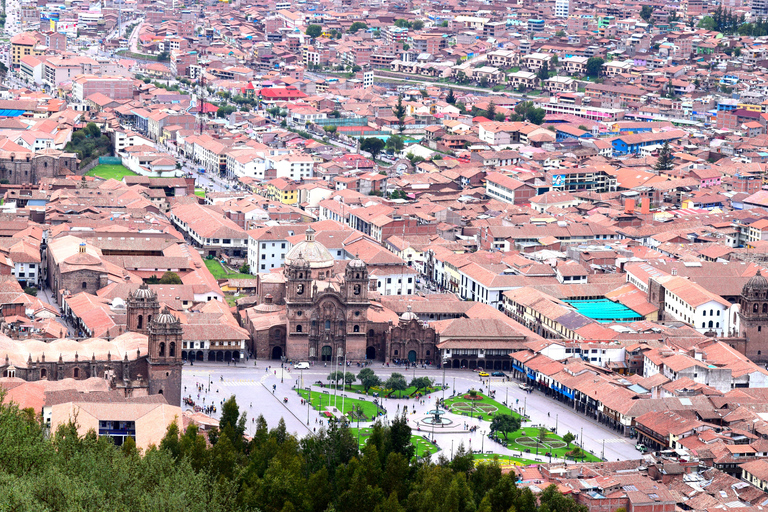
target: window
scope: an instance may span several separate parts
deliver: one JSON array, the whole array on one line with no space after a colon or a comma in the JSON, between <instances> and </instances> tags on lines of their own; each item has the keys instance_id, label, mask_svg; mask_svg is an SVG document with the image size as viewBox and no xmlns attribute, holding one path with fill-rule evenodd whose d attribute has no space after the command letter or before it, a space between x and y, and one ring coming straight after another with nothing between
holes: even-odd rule
<instances>
[{"instance_id":1,"label":"window","mask_svg":"<svg viewBox=\"0 0 768 512\"><path fill-rule=\"evenodd\" d=\"M175 357L175 349L176 347L175 342L171 342L169 346L169 356L171 357Z\"/></svg>"},{"instance_id":2,"label":"window","mask_svg":"<svg viewBox=\"0 0 768 512\"><path fill-rule=\"evenodd\" d=\"M326 320L325 323L325 330L330 330L330 324L331 324L330 320Z\"/></svg>"},{"instance_id":3,"label":"window","mask_svg":"<svg viewBox=\"0 0 768 512\"><path fill-rule=\"evenodd\" d=\"M302 325L297 325L296 327L296 331L297 333L301 333L302 331Z\"/></svg>"},{"instance_id":4,"label":"window","mask_svg":"<svg viewBox=\"0 0 768 512\"><path fill-rule=\"evenodd\" d=\"M164 357L165 355L165 343L163 342L162 341L159 345L159 355L160 357Z\"/></svg>"},{"instance_id":5,"label":"window","mask_svg":"<svg viewBox=\"0 0 768 512\"><path fill-rule=\"evenodd\" d=\"M137 320L137 329L142 329L143 325L143 315L138 315Z\"/></svg>"},{"instance_id":6,"label":"window","mask_svg":"<svg viewBox=\"0 0 768 512\"><path fill-rule=\"evenodd\" d=\"M87 289L87 282L82 282L81 287L83 289Z\"/></svg>"},{"instance_id":7,"label":"window","mask_svg":"<svg viewBox=\"0 0 768 512\"><path fill-rule=\"evenodd\" d=\"M359 325L354 325L353 327L353 331L354 333L358 333L360 332L360 328Z\"/></svg>"}]
</instances>

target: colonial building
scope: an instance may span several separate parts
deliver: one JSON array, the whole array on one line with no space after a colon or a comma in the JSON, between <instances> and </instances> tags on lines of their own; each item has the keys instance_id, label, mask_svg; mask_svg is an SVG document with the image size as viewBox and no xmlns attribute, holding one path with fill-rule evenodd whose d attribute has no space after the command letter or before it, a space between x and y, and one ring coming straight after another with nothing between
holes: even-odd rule
<instances>
[{"instance_id":1,"label":"colonial building","mask_svg":"<svg viewBox=\"0 0 768 512\"><path fill-rule=\"evenodd\" d=\"M380 360L384 361L407 360L420 363L436 361L435 331L421 323L413 313L404 313L401 318L379 303L372 303L368 296L375 289L365 263L358 258L347 261L335 261L331 254L315 237L315 230L310 226L306 232L306 239L293 247L285 257L282 283L272 283L283 289L260 287L259 305L241 312L242 324L251 332L254 355L259 358L325 361L346 357L348 361ZM274 297L284 297L284 303Z\"/></svg>"},{"instance_id":2,"label":"colonial building","mask_svg":"<svg viewBox=\"0 0 768 512\"><path fill-rule=\"evenodd\" d=\"M28 381L74 379L79 380L97 377L106 379L113 389L122 390L126 397L162 394L169 404L178 406L181 402L182 344L182 329L180 321L166 309L160 312L157 295L144 284L127 300L128 331L110 340L92 338L81 341L58 339L49 343L32 339L16 340L0 335L0 375L4 377L17 377Z\"/></svg>"}]
</instances>

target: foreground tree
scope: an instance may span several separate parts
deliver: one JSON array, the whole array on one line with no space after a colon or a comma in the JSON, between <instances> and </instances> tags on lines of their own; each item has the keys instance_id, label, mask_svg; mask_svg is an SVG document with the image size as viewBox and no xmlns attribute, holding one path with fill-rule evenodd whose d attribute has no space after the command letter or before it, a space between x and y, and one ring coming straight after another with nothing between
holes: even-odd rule
<instances>
[{"instance_id":1,"label":"foreground tree","mask_svg":"<svg viewBox=\"0 0 768 512\"><path fill-rule=\"evenodd\" d=\"M507 440L509 434L519 430L521 426L521 419L510 414L496 414L493 418L490 427L490 432L497 432L504 436L505 440Z\"/></svg>"}]
</instances>

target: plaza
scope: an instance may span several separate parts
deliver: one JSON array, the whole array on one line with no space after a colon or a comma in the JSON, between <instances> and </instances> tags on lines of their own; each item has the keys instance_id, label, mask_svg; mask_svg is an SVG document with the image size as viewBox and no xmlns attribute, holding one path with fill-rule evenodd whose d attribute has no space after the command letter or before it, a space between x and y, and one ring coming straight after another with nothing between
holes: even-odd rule
<instances>
[{"instance_id":1,"label":"plaza","mask_svg":"<svg viewBox=\"0 0 768 512\"><path fill-rule=\"evenodd\" d=\"M315 365L306 370L281 369L279 362L258 360L231 366L213 363L199 363L184 366L182 394L201 406L215 404L218 411L211 416L219 418L221 402L234 395L241 411L246 413L248 434L254 431L257 417L262 414L270 427L275 427L282 417L288 431L300 438L313 434L326 425L330 415L339 416L342 410L347 413L360 406L362 410L359 425L361 429L370 428L376 409L375 398L379 405L377 418L386 424L406 408L408 420L413 435L433 442L449 459L461 445L484 456L495 454L526 463L549 462L546 452L552 453L554 462L568 450L560 439L569 431L577 438L570 447L581 444L586 451L610 461L636 459L640 456L633 441L536 391L529 393L520 388L517 381L503 377L481 378L471 370L445 369L445 381L447 388L418 398L393 398L368 396L326 386L328 375L335 369L331 366ZM508 448L488 438L490 427L489 414L508 411L513 414L528 417L521 430L509 435ZM394 372L402 373L409 383L414 377L430 377L437 386L443 383L443 370L377 365L369 367L384 381ZM435 408L435 401L444 398L448 410L442 415L451 421L444 425L432 425L424 421ZM496 405L482 403L470 404L463 397L471 388L487 396L494 391ZM535 430L540 426L546 427L552 435L536 454ZM349 427L358 428L358 422L354 413ZM362 369L353 365L345 369L356 374ZM198 395L196 385L202 385L204 391ZM308 386L311 390L312 399L310 403ZM458 395L450 398L455 389ZM301 396L295 388L302 388Z\"/></svg>"}]
</instances>

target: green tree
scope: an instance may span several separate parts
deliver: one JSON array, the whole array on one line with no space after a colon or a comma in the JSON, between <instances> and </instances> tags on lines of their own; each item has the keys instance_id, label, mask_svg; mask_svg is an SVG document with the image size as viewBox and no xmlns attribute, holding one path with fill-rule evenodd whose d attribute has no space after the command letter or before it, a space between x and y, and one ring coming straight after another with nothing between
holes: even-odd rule
<instances>
[{"instance_id":1,"label":"green tree","mask_svg":"<svg viewBox=\"0 0 768 512\"><path fill-rule=\"evenodd\" d=\"M377 376L375 374L373 370L369 368L364 368L358 373L357 378L361 383L366 393L372 388L376 387L381 385L381 379Z\"/></svg>"},{"instance_id":2,"label":"green tree","mask_svg":"<svg viewBox=\"0 0 768 512\"><path fill-rule=\"evenodd\" d=\"M322 28L320 25L314 24L309 24L305 32L308 36L314 39L320 37L322 34Z\"/></svg>"},{"instance_id":3,"label":"green tree","mask_svg":"<svg viewBox=\"0 0 768 512\"><path fill-rule=\"evenodd\" d=\"M398 395L408 387L405 377L401 373L394 372L387 380L384 385L390 392L390 394L396 391L399 392Z\"/></svg>"},{"instance_id":4,"label":"green tree","mask_svg":"<svg viewBox=\"0 0 768 512\"><path fill-rule=\"evenodd\" d=\"M550 484L539 496L539 512L588 512L588 507L577 503L572 497L566 496L559 492L557 488L554 484Z\"/></svg>"},{"instance_id":5,"label":"green tree","mask_svg":"<svg viewBox=\"0 0 768 512\"><path fill-rule=\"evenodd\" d=\"M399 135L391 135L387 140L385 147L389 152L395 153L401 151L404 147L405 143L403 137Z\"/></svg>"},{"instance_id":6,"label":"green tree","mask_svg":"<svg viewBox=\"0 0 768 512\"><path fill-rule=\"evenodd\" d=\"M537 435L537 440L539 445L543 445L544 444L549 433L548 429L546 427L542 426L538 428Z\"/></svg>"},{"instance_id":7,"label":"green tree","mask_svg":"<svg viewBox=\"0 0 768 512\"><path fill-rule=\"evenodd\" d=\"M416 377L410 382L410 386L415 388L416 393L421 390L424 390L425 395L428 388L432 385L432 381L427 377Z\"/></svg>"},{"instance_id":8,"label":"green tree","mask_svg":"<svg viewBox=\"0 0 768 512\"><path fill-rule=\"evenodd\" d=\"M376 137L370 137L361 139L360 144L360 149L363 151L369 152L374 160L375 160L379 153L384 149L385 143L384 141Z\"/></svg>"},{"instance_id":9,"label":"green tree","mask_svg":"<svg viewBox=\"0 0 768 512\"><path fill-rule=\"evenodd\" d=\"M651 17L653 13L653 7L650 5L643 5L640 12L640 16L646 23L650 23Z\"/></svg>"},{"instance_id":10,"label":"green tree","mask_svg":"<svg viewBox=\"0 0 768 512\"><path fill-rule=\"evenodd\" d=\"M243 445L243 436L245 432L246 419L246 412L240 413L235 397L233 396L226 400L222 406L221 417L219 421L219 426L222 436L226 436L236 449L242 449Z\"/></svg>"},{"instance_id":11,"label":"green tree","mask_svg":"<svg viewBox=\"0 0 768 512\"><path fill-rule=\"evenodd\" d=\"M521 426L521 419L510 414L496 414L491 421L490 430L492 432L497 432L502 434L506 440L509 434L519 430Z\"/></svg>"},{"instance_id":12,"label":"green tree","mask_svg":"<svg viewBox=\"0 0 768 512\"><path fill-rule=\"evenodd\" d=\"M417 31L423 29L424 25L424 22L420 20L414 20L416 21L412 22L412 28Z\"/></svg>"},{"instance_id":13,"label":"green tree","mask_svg":"<svg viewBox=\"0 0 768 512\"><path fill-rule=\"evenodd\" d=\"M449 91L446 97L446 102L450 104L455 104L456 102L456 100L453 89L449 89Z\"/></svg>"},{"instance_id":14,"label":"green tree","mask_svg":"<svg viewBox=\"0 0 768 512\"><path fill-rule=\"evenodd\" d=\"M599 78L602 73L602 70L605 60L599 57L592 57L588 59L586 66L586 72L587 76L594 78Z\"/></svg>"},{"instance_id":15,"label":"green tree","mask_svg":"<svg viewBox=\"0 0 768 512\"><path fill-rule=\"evenodd\" d=\"M38 292L37 288L31 287L25 287L24 289L24 293L31 296L36 297Z\"/></svg>"},{"instance_id":16,"label":"green tree","mask_svg":"<svg viewBox=\"0 0 768 512\"><path fill-rule=\"evenodd\" d=\"M411 28L411 26L412 26L410 22L404 19L396 19L394 23L395 26L401 28Z\"/></svg>"},{"instance_id":17,"label":"green tree","mask_svg":"<svg viewBox=\"0 0 768 512\"><path fill-rule=\"evenodd\" d=\"M546 60L542 64L541 68L539 69L537 73L537 77L543 82L549 78L549 64Z\"/></svg>"},{"instance_id":18,"label":"green tree","mask_svg":"<svg viewBox=\"0 0 768 512\"><path fill-rule=\"evenodd\" d=\"M250 267L248 263L244 263L239 269L239 272L243 274L250 274Z\"/></svg>"},{"instance_id":19,"label":"green tree","mask_svg":"<svg viewBox=\"0 0 768 512\"><path fill-rule=\"evenodd\" d=\"M337 131L337 127L333 125L326 125L323 127L324 131L325 131L330 134L335 134Z\"/></svg>"},{"instance_id":20,"label":"green tree","mask_svg":"<svg viewBox=\"0 0 768 512\"><path fill-rule=\"evenodd\" d=\"M488 106L485 112L485 117L489 119L490 120L494 120L496 116L496 107L493 101L491 101Z\"/></svg>"},{"instance_id":21,"label":"green tree","mask_svg":"<svg viewBox=\"0 0 768 512\"><path fill-rule=\"evenodd\" d=\"M673 167L671 149L669 145L669 141L665 141L664 144L660 150L656 164L654 165L654 169L661 171L671 170Z\"/></svg>"},{"instance_id":22,"label":"green tree","mask_svg":"<svg viewBox=\"0 0 768 512\"><path fill-rule=\"evenodd\" d=\"M398 119L401 128L401 132L405 122L406 109L402 102L402 94L398 95L398 99L396 105L392 108L394 116Z\"/></svg>"},{"instance_id":23,"label":"green tree","mask_svg":"<svg viewBox=\"0 0 768 512\"><path fill-rule=\"evenodd\" d=\"M160 278L158 283L163 285L176 284L184 284L178 274L169 271L164 273L162 277Z\"/></svg>"},{"instance_id":24,"label":"green tree","mask_svg":"<svg viewBox=\"0 0 768 512\"><path fill-rule=\"evenodd\" d=\"M566 442L568 448L570 448L570 444L574 441L575 437L571 432L567 432L562 438L564 442Z\"/></svg>"},{"instance_id":25,"label":"green tree","mask_svg":"<svg viewBox=\"0 0 768 512\"><path fill-rule=\"evenodd\" d=\"M357 21L352 23L349 30L350 33L355 33L360 30L364 30L368 28L367 24Z\"/></svg>"},{"instance_id":26,"label":"green tree","mask_svg":"<svg viewBox=\"0 0 768 512\"><path fill-rule=\"evenodd\" d=\"M354 383L356 379L356 377L354 373L350 372L346 372L343 377L346 385L348 386Z\"/></svg>"}]
</instances>

